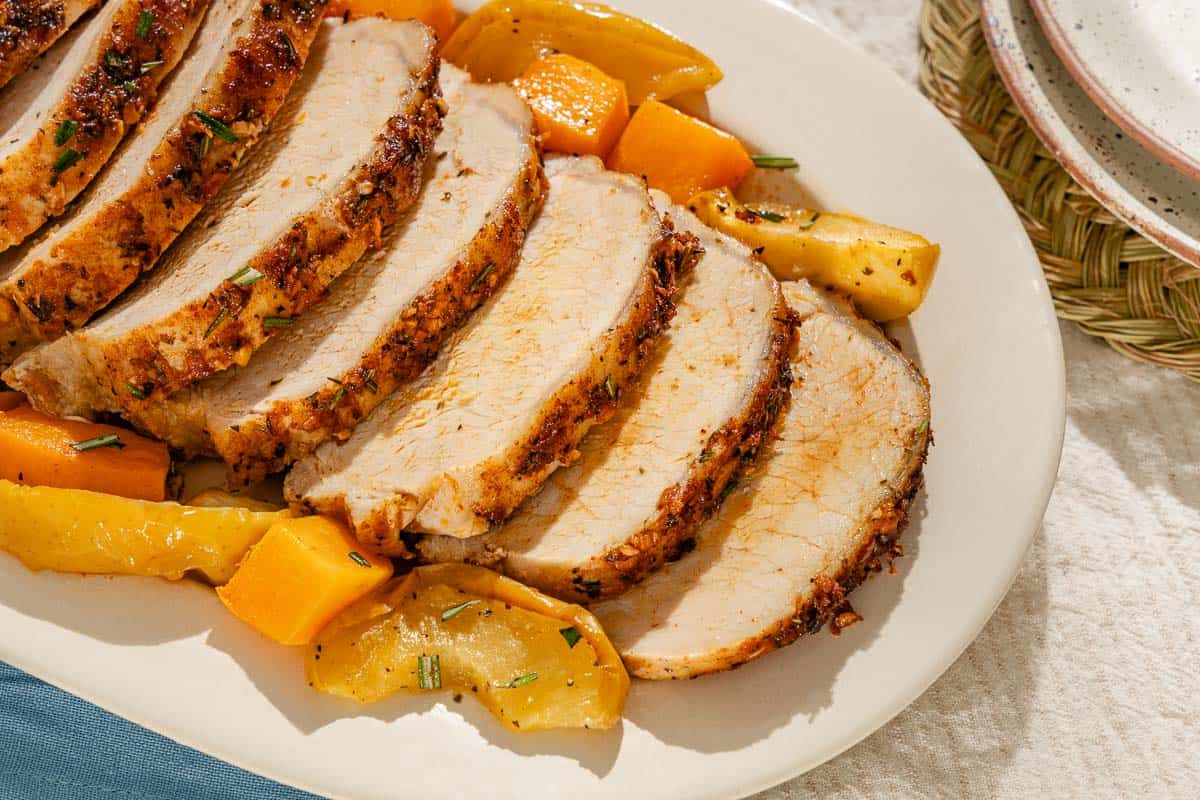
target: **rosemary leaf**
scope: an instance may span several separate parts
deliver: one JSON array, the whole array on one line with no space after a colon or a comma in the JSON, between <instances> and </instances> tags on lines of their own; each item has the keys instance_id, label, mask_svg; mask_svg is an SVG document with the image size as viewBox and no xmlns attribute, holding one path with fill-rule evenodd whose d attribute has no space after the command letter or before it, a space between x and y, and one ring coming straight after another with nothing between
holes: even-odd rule
<instances>
[{"instance_id":1,"label":"rosemary leaf","mask_svg":"<svg viewBox=\"0 0 1200 800\"><path fill-rule=\"evenodd\" d=\"M228 316L228 312L227 309L222 308L218 315L207 328L203 336L203 340L209 338L212 334Z\"/></svg>"},{"instance_id":2,"label":"rosemary leaf","mask_svg":"<svg viewBox=\"0 0 1200 800\"><path fill-rule=\"evenodd\" d=\"M61 173L73 166L83 159L84 154L71 148L66 148L60 155L52 165L52 170L56 173Z\"/></svg>"},{"instance_id":3,"label":"rosemary leaf","mask_svg":"<svg viewBox=\"0 0 1200 800\"><path fill-rule=\"evenodd\" d=\"M442 686L440 666L440 655L418 655L417 663L418 685L419 689L440 689Z\"/></svg>"},{"instance_id":4,"label":"rosemary leaf","mask_svg":"<svg viewBox=\"0 0 1200 800\"><path fill-rule=\"evenodd\" d=\"M567 642L569 648L573 649L574 647L582 637L579 631L574 626L570 626L559 630L559 632Z\"/></svg>"},{"instance_id":5,"label":"rosemary leaf","mask_svg":"<svg viewBox=\"0 0 1200 800\"><path fill-rule=\"evenodd\" d=\"M477 599L472 599L446 609L441 612L441 617L442 621L447 621L455 617L468 608L482 602Z\"/></svg>"},{"instance_id":6,"label":"rosemary leaf","mask_svg":"<svg viewBox=\"0 0 1200 800\"><path fill-rule=\"evenodd\" d=\"M538 676L536 672L530 672L516 677L505 683L494 684L496 688L510 689L523 687L537 680Z\"/></svg>"},{"instance_id":7,"label":"rosemary leaf","mask_svg":"<svg viewBox=\"0 0 1200 800\"><path fill-rule=\"evenodd\" d=\"M148 10L142 10L139 15L136 27L137 38L146 39L149 34L154 21L154 15Z\"/></svg>"},{"instance_id":8,"label":"rosemary leaf","mask_svg":"<svg viewBox=\"0 0 1200 800\"><path fill-rule=\"evenodd\" d=\"M236 143L239 139L237 134L223 122L208 114L200 110L193 110L192 114L213 132L216 137L228 143Z\"/></svg>"},{"instance_id":9,"label":"rosemary leaf","mask_svg":"<svg viewBox=\"0 0 1200 800\"><path fill-rule=\"evenodd\" d=\"M283 328L292 325L294 321L292 318L282 317L265 317L262 321L263 328Z\"/></svg>"},{"instance_id":10,"label":"rosemary leaf","mask_svg":"<svg viewBox=\"0 0 1200 800\"><path fill-rule=\"evenodd\" d=\"M157 67L162 65L165 61L159 60L149 61L141 63L139 70L140 70L140 74L144 75L151 71Z\"/></svg>"},{"instance_id":11,"label":"rosemary leaf","mask_svg":"<svg viewBox=\"0 0 1200 800\"><path fill-rule=\"evenodd\" d=\"M57 130L54 141L56 146L61 147L71 140L77 131L79 126L78 123L70 119L64 119L60 124Z\"/></svg>"},{"instance_id":12,"label":"rosemary leaf","mask_svg":"<svg viewBox=\"0 0 1200 800\"><path fill-rule=\"evenodd\" d=\"M358 565L367 568L371 568L371 563L362 554L356 551L352 551L348 553L348 557Z\"/></svg>"},{"instance_id":13,"label":"rosemary leaf","mask_svg":"<svg viewBox=\"0 0 1200 800\"><path fill-rule=\"evenodd\" d=\"M147 395L145 391L140 387L130 382L126 382L125 387L130 394L136 398L141 399L146 399Z\"/></svg>"},{"instance_id":14,"label":"rosemary leaf","mask_svg":"<svg viewBox=\"0 0 1200 800\"><path fill-rule=\"evenodd\" d=\"M475 291L495 268L495 263L489 262L479 273L472 282L469 287L469 291Z\"/></svg>"},{"instance_id":15,"label":"rosemary leaf","mask_svg":"<svg viewBox=\"0 0 1200 800\"><path fill-rule=\"evenodd\" d=\"M759 155L755 155L751 157L756 167L764 169L789 170L797 169L799 165L795 159L790 157Z\"/></svg>"},{"instance_id":16,"label":"rosemary leaf","mask_svg":"<svg viewBox=\"0 0 1200 800\"><path fill-rule=\"evenodd\" d=\"M84 452L104 447L115 447L119 449L124 448L125 445L120 441L118 434L108 434L81 441L72 443L71 446L76 451Z\"/></svg>"}]
</instances>

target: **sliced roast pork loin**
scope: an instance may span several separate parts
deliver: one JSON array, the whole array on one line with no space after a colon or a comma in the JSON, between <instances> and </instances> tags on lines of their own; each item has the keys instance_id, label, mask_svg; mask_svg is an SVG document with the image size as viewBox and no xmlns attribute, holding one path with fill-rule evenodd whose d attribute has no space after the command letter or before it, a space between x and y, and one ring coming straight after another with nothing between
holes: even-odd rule
<instances>
[{"instance_id":1,"label":"sliced roast pork loin","mask_svg":"<svg viewBox=\"0 0 1200 800\"><path fill-rule=\"evenodd\" d=\"M54 339L80 326L111 301L151 265L224 183L243 153L275 115L300 71L320 24L320 8L309 3L262 4L259 0L214 0L183 62L167 83L150 114L126 140L109 165L55 227L40 238L0 254L0 365L6 365L36 342ZM229 133L212 129L203 115L226 124Z\"/></svg>"},{"instance_id":2,"label":"sliced roast pork loin","mask_svg":"<svg viewBox=\"0 0 1200 800\"><path fill-rule=\"evenodd\" d=\"M623 398L614 417L593 429L580 445L580 461L553 474L545 486L498 529L470 540L431 535L416 540L418 554L431 561L466 560L485 563L560 598L578 601L616 595L687 545L698 524L708 517L742 465L752 459L788 394L791 327L779 284L747 248L710 230L681 208L672 212L677 226L697 236L706 253L691 273L680 277L677 313L663 342L647 366L643 382Z\"/></svg>"},{"instance_id":3,"label":"sliced roast pork loin","mask_svg":"<svg viewBox=\"0 0 1200 800\"><path fill-rule=\"evenodd\" d=\"M322 297L328 285L378 240L382 229L411 205L423 181L425 158L442 126L434 33L420 23L367 18L347 23L327 20L313 45L306 68L258 146L157 267L110 310L85 328L25 353L5 374L5 381L27 393L33 405L52 413L88 416L107 409L137 416L137 409L235 364L243 364L272 334L294 323L297 315Z\"/></svg>"},{"instance_id":4,"label":"sliced roast pork loin","mask_svg":"<svg viewBox=\"0 0 1200 800\"><path fill-rule=\"evenodd\" d=\"M394 554L407 552L401 533L405 529L454 536L475 536L505 517L558 467L573 460L578 442L594 423L611 413L620 392L634 380L672 313L673 273L697 252L694 239L675 235L654 208L642 183L628 176L603 172L594 159L567 159L548 164L550 186L544 209L531 228L516 271L498 295L475 315L420 378L403 387L365 419L345 443L327 442L293 468L284 486L290 501L344 519L363 541Z\"/></svg>"},{"instance_id":5,"label":"sliced roast pork loin","mask_svg":"<svg viewBox=\"0 0 1200 800\"><path fill-rule=\"evenodd\" d=\"M800 320L793 366L796 380L773 441L763 451L749 479L729 496L717 515L698 532L695 551L666 566L620 596L592 607L633 674L650 679L686 678L734 667L815 631L845 608L846 595L892 554L908 516L910 501L919 487L929 439L930 406L927 383L914 366L875 327L856 318L803 282L784 284L785 296Z\"/></svg>"},{"instance_id":6,"label":"sliced roast pork loin","mask_svg":"<svg viewBox=\"0 0 1200 800\"><path fill-rule=\"evenodd\" d=\"M434 172L407 218L386 234L383 247L355 265L333 284L329 297L270 340L245 367L235 368L147 408L137 422L186 452L215 452L229 463L232 482L244 486L303 456L331 436L342 438L402 381L415 377L435 356L448 334L504 281L515 266L530 222L543 202L545 183L529 110L509 86L471 84L463 72L445 64L440 78L449 110L436 149Z\"/></svg>"},{"instance_id":7,"label":"sliced roast pork loin","mask_svg":"<svg viewBox=\"0 0 1200 800\"><path fill-rule=\"evenodd\" d=\"M85 13L98 5L101 0L3 0L0 4L0 88L10 80L25 71L41 54L53 44Z\"/></svg>"},{"instance_id":8,"label":"sliced roast pork loin","mask_svg":"<svg viewBox=\"0 0 1200 800\"><path fill-rule=\"evenodd\" d=\"M110 0L101 10L58 41L42 57L0 91L0 252L21 242L48 219L61 213L69 202L96 176L130 127L140 119L155 98L159 86L180 60L205 12L208 0Z\"/></svg>"}]
</instances>

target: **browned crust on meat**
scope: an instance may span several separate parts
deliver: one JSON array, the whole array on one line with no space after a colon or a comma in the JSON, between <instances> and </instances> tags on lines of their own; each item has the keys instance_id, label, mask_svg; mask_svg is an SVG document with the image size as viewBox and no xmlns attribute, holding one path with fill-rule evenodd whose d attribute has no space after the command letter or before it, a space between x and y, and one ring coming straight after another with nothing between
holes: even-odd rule
<instances>
[{"instance_id":1,"label":"browned crust on meat","mask_svg":"<svg viewBox=\"0 0 1200 800\"><path fill-rule=\"evenodd\" d=\"M597 370L578 378L558 393L558 397L545 412L537 429L510 453L505 463L485 472L481 482L486 487L473 508L475 515L496 525L508 517L522 501L540 486L554 464L569 464L578 457L576 447L591 427L611 417L621 395L638 377L675 313L675 275L693 267L704 251L693 235L674 233L669 222L664 221L663 233L651 256L645 288L636 300L618 335L611 338L605 352L596 362Z\"/></svg>"},{"instance_id":2,"label":"browned crust on meat","mask_svg":"<svg viewBox=\"0 0 1200 800\"><path fill-rule=\"evenodd\" d=\"M616 333L588 372L580 375L559 391L530 435L486 467L479 477L480 497L470 508L475 517L494 525L505 520L525 498L536 492L556 465L571 463L577 456L576 447L591 426L611 416L622 391L636 378L674 313L675 274L692 266L703 253L698 241L692 235L675 233L668 221L663 222L659 237L648 257L645 274ZM362 542L398 557L413 554L394 524L395 511L386 502L363 518L354 518L342 495L321 501L320 513L333 514L349 522ZM302 503L309 508L313 504L305 499Z\"/></svg>"},{"instance_id":3,"label":"browned crust on meat","mask_svg":"<svg viewBox=\"0 0 1200 800\"><path fill-rule=\"evenodd\" d=\"M739 473L755 461L762 445L773 429L780 410L785 406L792 380L789 356L794 338L794 325L782 293L776 289L776 302L772 311L773 329L764 362L764 376L740 414L711 435L701 453L694 461L689 479L664 490L658 502L656 515L626 541L607 552L573 568L569 584L541 587L548 592L572 601L596 601L620 594L664 562L676 559L694 547L693 536L697 527L715 512L726 495L737 483Z\"/></svg>"},{"instance_id":4,"label":"browned crust on meat","mask_svg":"<svg viewBox=\"0 0 1200 800\"><path fill-rule=\"evenodd\" d=\"M198 88L194 107L174 126L150 156L137 182L92 215L91 220L54 245L47 256L21 266L18 272L0 286L0 302L13 305L19 313L19 333L0 322L0 364L9 362L34 342L52 340L80 326L106 306L158 258L221 187L279 109L293 83L298 78L321 23L324 1L281 0L256 6L218 74ZM238 140L231 143L217 137L192 111L207 113L233 130Z\"/></svg>"},{"instance_id":5,"label":"browned crust on meat","mask_svg":"<svg viewBox=\"0 0 1200 800\"><path fill-rule=\"evenodd\" d=\"M535 140L529 139L529 157L512 189L488 224L469 243L453 268L424 291L363 354L357 363L319 391L305 398L276 402L266 413L253 415L235 428L211 432L214 448L229 465L232 483L249 485L311 453L322 442L331 438L347 439L355 426L400 384L417 376L437 355L446 338L505 282L518 263L528 227L542 206L548 186Z\"/></svg>"},{"instance_id":6,"label":"browned crust on meat","mask_svg":"<svg viewBox=\"0 0 1200 800\"><path fill-rule=\"evenodd\" d=\"M73 20L67 17L66 3L44 0L5 0L0 6L0 87L29 67L35 59L45 51L67 31ZM98 4L98 0L89 0L88 7Z\"/></svg>"},{"instance_id":7,"label":"browned crust on meat","mask_svg":"<svg viewBox=\"0 0 1200 800\"><path fill-rule=\"evenodd\" d=\"M926 433L919 434L910 451L910 461L905 480L894 490L892 497L877 508L859 534L858 549L835 568L813 579L814 593L797 601L792 617L777 623L735 649L719 656L720 668L690 673L688 677L726 669L732 669L772 651L793 643L802 636L815 633L845 609L848 595L869 577L884 570L886 563L903 554L898 541L909 522L912 501L923 484L923 469L931 437ZM636 664L628 665L632 674L639 672Z\"/></svg>"},{"instance_id":8,"label":"browned crust on meat","mask_svg":"<svg viewBox=\"0 0 1200 800\"><path fill-rule=\"evenodd\" d=\"M114 398L131 416L138 417L138 404L160 402L163 397L229 367L246 363L253 352L287 321L321 299L329 284L379 239L383 227L398 218L414 202L421 185L425 161L440 130L444 110L437 79L439 61L432 51L417 76L417 87L406 107L389 119L371 154L361 163L336 192L311 211L294 220L289 229L248 263L266 277L246 287L227 280L204 300L187 304L165 318L105 345L102 354ZM168 358L164 350L180 350L180 343L187 346L181 359ZM140 387L143 398L138 398L123 388L129 385Z\"/></svg>"},{"instance_id":9,"label":"browned crust on meat","mask_svg":"<svg viewBox=\"0 0 1200 800\"><path fill-rule=\"evenodd\" d=\"M44 123L32 140L11 154L0 167L0 251L21 242L46 220L63 212L67 204L87 185L112 154L130 126L136 123L155 99L160 84L182 56L207 7L207 0L112 0L123 3L98 41L93 60L74 80L60 105L48 110ZM72 138L61 146L55 143L56 132L66 119L79 125ZM137 34L138 18L145 9L155 18L145 38ZM79 154L79 160L67 167L60 159L72 151ZM160 61L164 64L142 74L141 63Z\"/></svg>"},{"instance_id":10,"label":"browned crust on meat","mask_svg":"<svg viewBox=\"0 0 1200 800\"><path fill-rule=\"evenodd\" d=\"M847 599L850 593L872 575L883 571L894 559L903 555L899 540L909 523L912 502L923 483L923 470L933 438L929 426L913 431L907 450L908 462L889 497L872 512L858 534L856 548L850 556L812 580L813 592L797 599L793 613L788 618L772 624L756 636L740 643L737 647L706 654L702 664L681 668L666 667L653 660L643 662L635 656L625 656L624 661L630 674L647 679L675 679L690 678L736 668L749 661L793 643L802 636L814 634L848 608ZM928 388L928 381L912 367L914 375Z\"/></svg>"}]
</instances>

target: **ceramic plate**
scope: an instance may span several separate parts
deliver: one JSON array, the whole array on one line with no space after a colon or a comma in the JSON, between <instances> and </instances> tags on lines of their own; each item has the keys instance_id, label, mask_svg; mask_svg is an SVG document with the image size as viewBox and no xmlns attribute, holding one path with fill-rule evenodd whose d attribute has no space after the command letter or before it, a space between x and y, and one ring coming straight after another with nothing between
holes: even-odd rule
<instances>
[{"instance_id":1,"label":"ceramic plate","mask_svg":"<svg viewBox=\"0 0 1200 800\"><path fill-rule=\"evenodd\" d=\"M985 33L998 70L1026 119L1070 175L1104 206L1149 239L1183 259L1200 266L1200 195L1195 182L1165 163L1133 139L1104 114L1072 78L1042 32L1028 0L982 0Z\"/></svg>"},{"instance_id":2,"label":"ceramic plate","mask_svg":"<svg viewBox=\"0 0 1200 800\"><path fill-rule=\"evenodd\" d=\"M1031 3L1053 47L1079 83L1103 111L1160 158L1200 181L1200 4L1187 0L1035 0Z\"/></svg>"},{"instance_id":3,"label":"ceramic plate","mask_svg":"<svg viewBox=\"0 0 1200 800\"><path fill-rule=\"evenodd\" d=\"M741 796L788 779L830 758L874 731L924 691L972 641L1008 589L1042 517L1058 466L1064 422L1064 377L1058 328L1038 263L1013 210L979 158L934 108L881 64L782 7L755 0L734 5L716 0L618 0L615 4L675 31L714 56L729 77L710 97L715 122L744 133L758 151L799 157L804 186L827 207L854 211L922 232L943 245L943 262L925 307L895 333L927 372L933 388L936 441L897 574L873 578L854 598L866 620L837 639L824 633L729 673L682 683L640 683L633 688L623 726L613 731L510 735L470 699L456 705L449 696L403 697L365 708L315 694L304 684L300 652L269 644L225 612L211 592L198 585L29 573L8 556L0 556L0 657L134 721L234 763L325 796L363 800L403 797L586 798L720 798Z\"/></svg>"}]
</instances>

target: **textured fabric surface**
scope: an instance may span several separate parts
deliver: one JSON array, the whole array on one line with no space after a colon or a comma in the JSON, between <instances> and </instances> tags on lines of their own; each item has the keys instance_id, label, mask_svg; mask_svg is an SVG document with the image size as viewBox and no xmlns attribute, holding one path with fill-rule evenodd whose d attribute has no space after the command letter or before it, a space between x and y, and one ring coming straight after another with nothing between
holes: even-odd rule
<instances>
[{"instance_id":1,"label":"textured fabric surface","mask_svg":"<svg viewBox=\"0 0 1200 800\"><path fill-rule=\"evenodd\" d=\"M1068 387L1068 421L1061 474L1042 529L1010 593L979 638L927 693L888 725L845 754L797 780L761 794L756 800L871 798L1196 798L1200 791L1200 388L1165 370L1134 363L1063 322ZM882 58L915 84L919 0L792 0L801 11Z\"/></svg>"},{"instance_id":2,"label":"textured fabric surface","mask_svg":"<svg viewBox=\"0 0 1200 800\"><path fill-rule=\"evenodd\" d=\"M312 795L290 789L230 766L125 721L0 662L0 800L314 800Z\"/></svg>"},{"instance_id":3,"label":"textured fabric surface","mask_svg":"<svg viewBox=\"0 0 1200 800\"><path fill-rule=\"evenodd\" d=\"M978 640L928 692L884 728L842 756L800 778L762 794L755 800L939 798L1195 798L1200 786L1200 514L1200 389L1163 370L1136 364L1063 324L1068 383L1068 427L1061 475L1044 524L1014 587ZM0 708L0 800L298 798L307 797L237 771L108 715L10 669L0 668ZM794 0L795 6L884 59L906 78L915 80L918 0Z\"/></svg>"}]
</instances>

